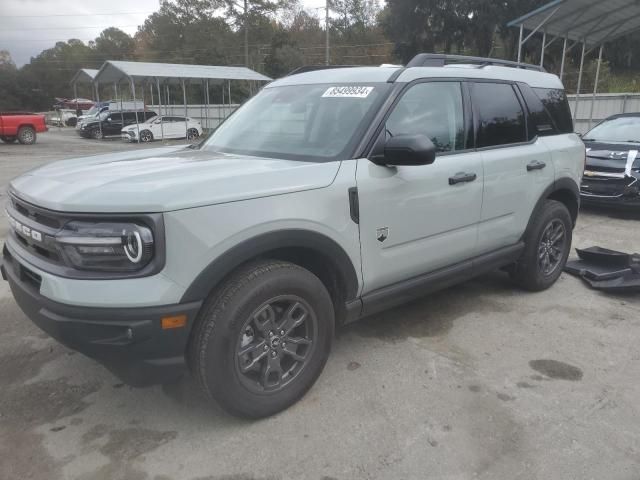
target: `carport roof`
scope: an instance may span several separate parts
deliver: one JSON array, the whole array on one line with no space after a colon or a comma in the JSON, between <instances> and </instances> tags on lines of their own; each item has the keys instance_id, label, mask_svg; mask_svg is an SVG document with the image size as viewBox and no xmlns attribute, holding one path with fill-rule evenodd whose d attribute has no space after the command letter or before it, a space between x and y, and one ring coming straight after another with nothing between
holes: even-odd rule
<instances>
[{"instance_id":1,"label":"carport roof","mask_svg":"<svg viewBox=\"0 0 640 480\"><path fill-rule=\"evenodd\" d=\"M88 83L88 84L92 83L95 77L99 70L93 69L88 69L84 68L79 70L73 77L70 83L72 84L77 83Z\"/></svg>"},{"instance_id":2,"label":"carport roof","mask_svg":"<svg viewBox=\"0 0 640 480\"><path fill-rule=\"evenodd\" d=\"M106 61L95 76L94 81L98 83L112 83L127 79L142 80L159 79L163 81L177 82L183 80L241 80L270 81L270 78L246 67L218 66L157 63L122 61Z\"/></svg>"},{"instance_id":3,"label":"carport roof","mask_svg":"<svg viewBox=\"0 0 640 480\"><path fill-rule=\"evenodd\" d=\"M596 47L640 29L640 2L636 0L555 0L508 23L510 27L523 27L528 30L545 32L549 35L566 38L582 43L591 48Z\"/></svg>"}]
</instances>

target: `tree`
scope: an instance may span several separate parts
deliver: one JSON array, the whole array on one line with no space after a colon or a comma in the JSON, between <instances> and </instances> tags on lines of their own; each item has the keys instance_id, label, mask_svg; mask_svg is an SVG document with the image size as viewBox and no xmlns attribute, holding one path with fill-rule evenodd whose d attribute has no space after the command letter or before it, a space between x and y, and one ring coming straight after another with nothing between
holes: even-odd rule
<instances>
[{"instance_id":1,"label":"tree","mask_svg":"<svg viewBox=\"0 0 640 480\"><path fill-rule=\"evenodd\" d=\"M126 33L119 29L114 27L110 27L101 32L99 36L95 39L93 48L95 52L95 56L103 60L124 60L132 57L135 49L135 43L133 38Z\"/></svg>"}]
</instances>

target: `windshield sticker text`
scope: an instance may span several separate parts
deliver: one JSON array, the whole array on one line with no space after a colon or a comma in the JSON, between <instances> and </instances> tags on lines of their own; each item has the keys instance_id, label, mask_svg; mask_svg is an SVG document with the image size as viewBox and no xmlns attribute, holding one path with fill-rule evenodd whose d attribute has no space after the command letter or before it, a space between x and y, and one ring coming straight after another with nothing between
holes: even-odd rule
<instances>
[{"instance_id":1,"label":"windshield sticker text","mask_svg":"<svg viewBox=\"0 0 640 480\"><path fill-rule=\"evenodd\" d=\"M341 98L366 98L370 94L374 87L370 86L338 86L334 87L331 87L326 90L322 96L322 97Z\"/></svg>"}]
</instances>

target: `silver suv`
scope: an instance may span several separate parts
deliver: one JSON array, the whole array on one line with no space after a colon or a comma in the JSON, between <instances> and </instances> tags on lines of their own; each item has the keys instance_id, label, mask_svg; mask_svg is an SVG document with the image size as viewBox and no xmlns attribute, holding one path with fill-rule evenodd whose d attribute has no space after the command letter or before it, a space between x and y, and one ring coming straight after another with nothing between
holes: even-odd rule
<instances>
[{"instance_id":1,"label":"silver suv","mask_svg":"<svg viewBox=\"0 0 640 480\"><path fill-rule=\"evenodd\" d=\"M579 204L579 189L586 148L574 131L561 80L535 67L493 60L421 54L405 67L369 67L316 70L292 75L273 82L243 106L199 146L158 148L54 162L11 181L7 212L12 229L5 243L3 272L19 305L38 326L66 345L98 360L128 383L136 385L167 381L188 367L208 395L233 414L253 418L271 415L293 404L315 383L327 359L336 327L496 268L506 269L518 285L529 290L543 290L557 281L568 255Z\"/></svg>"}]
</instances>

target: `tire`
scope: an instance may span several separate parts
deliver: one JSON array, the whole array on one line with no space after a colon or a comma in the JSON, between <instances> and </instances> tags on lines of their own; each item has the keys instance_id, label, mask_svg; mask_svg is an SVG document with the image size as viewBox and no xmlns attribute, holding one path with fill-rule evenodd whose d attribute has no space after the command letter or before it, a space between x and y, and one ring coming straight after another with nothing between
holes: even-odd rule
<instances>
[{"instance_id":1,"label":"tire","mask_svg":"<svg viewBox=\"0 0 640 480\"><path fill-rule=\"evenodd\" d=\"M36 134L35 129L29 126L22 126L18 131L17 137L19 142L24 145L30 145L35 143L36 139Z\"/></svg>"},{"instance_id":2,"label":"tire","mask_svg":"<svg viewBox=\"0 0 640 480\"><path fill-rule=\"evenodd\" d=\"M200 135L197 129L193 128L190 128L187 132L187 138L188 140L192 140L198 138Z\"/></svg>"},{"instance_id":3,"label":"tire","mask_svg":"<svg viewBox=\"0 0 640 480\"><path fill-rule=\"evenodd\" d=\"M516 265L511 275L516 284L529 291L540 291L548 288L556 282L563 270L569 254L571 246L573 225L569 211L563 203L553 200L546 200L540 210L536 215L528 232L525 237L525 249L523 255Z\"/></svg>"},{"instance_id":4,"label":"tire","mask_svg":"<svg viewBox=\"0 0 640 480\"><path fill-rule=\"evenodd\" d=\"M141 142L145 143L153 141L154 138L152 132L149 130L142 130L140 133L140 142Z\"/></svg>"},{"instance_id":5,"label":"tire","mask_svg":"<svg viewBox=\"0 0 640 480\"><path fill-rule=\"evenodd\" d=\"M65 125L69 127L74 127L76 126L78 121L77 117L71 117L65 121Z\"/></svg>"},{"instance_id":6,"label":"tire","mask_svg":"<svg viewBox=\"0 0 640 480\"><path fill-rule=\"evenodd\" d=\"M320 280L310 272L296 265L284 261L266 260L251 263L241 267L210 295L201 312L195 326L187 353L190 366L206 395L231 414L246 418L260 418L270 416L294 404L310 389L322 371L328 357L334 332L334 311L330 295ZM298 358L292 357L291 350Z\"/></svg>"},{"instance_id":7,"label":"tire","mask_svg":"<svg viewBox=\"0 0 640 480\"><path fill-rule=\"evenodd\" d=\"M99 140L104 138L104 136L100 129L99 128L95 128L91 130L90 134L90 138Z\"/></svg>"},{"instance_id":8,"label":"tire","mask_svg":"<svg viewBox=\"0 0 640 480\"><path fill-rule=\"evenodd\" d=\"M0 141L1 139L4 143L8 143L8 144L16 142L17 138L16 136L0 136Z\"/></svg>"}]
</instances>

